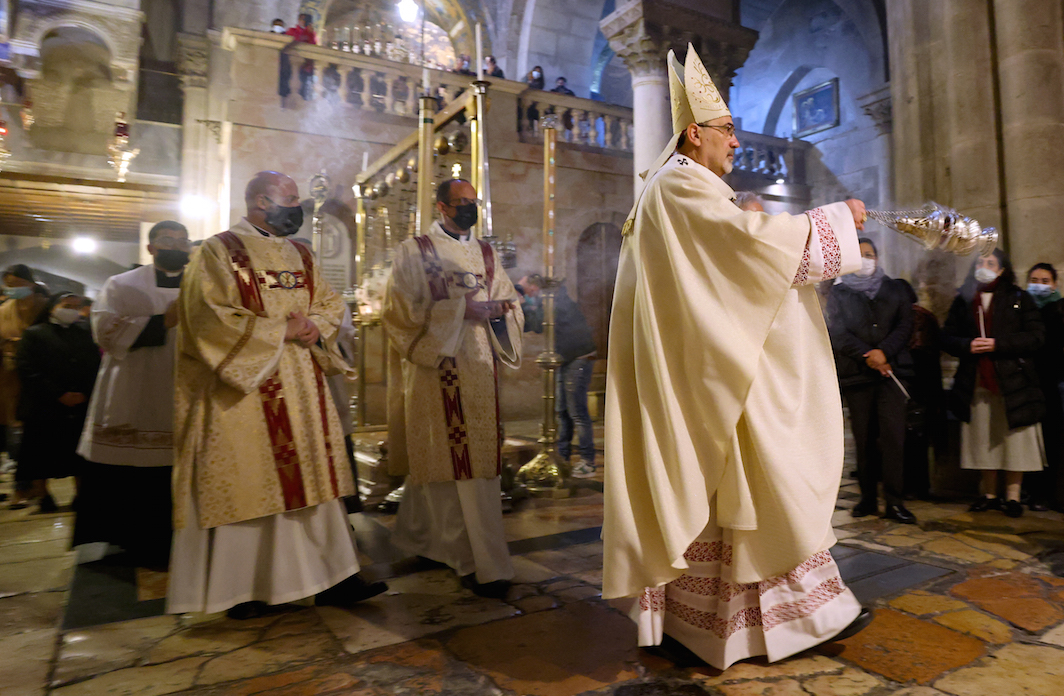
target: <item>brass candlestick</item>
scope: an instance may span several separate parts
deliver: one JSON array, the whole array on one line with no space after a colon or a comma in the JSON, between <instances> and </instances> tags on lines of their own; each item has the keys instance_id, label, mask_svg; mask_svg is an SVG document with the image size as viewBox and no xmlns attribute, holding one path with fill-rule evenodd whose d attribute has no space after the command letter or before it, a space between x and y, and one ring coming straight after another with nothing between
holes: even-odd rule
<instances>
[{"instance_id":1,"label":"brass candlestick","mask_svg":"<svg viewBox=\"0 0 1064 696\"><path fill-rule=\"evenodd\" d=\"M531 494L557 498L567 497L572 493L566 482L570 472L568 463L563 461L557 452L557 422L555 408L556 374L563 361L556 351L555 333L554 294L563 281L555 277L554 261L555 211L555 185L556 117L549 115L542 122L544 138L544 211L543 236L545 276L532 278L543 294L545 350L537 358L536 362L543 371L543 419L541 429L540 452L517 472L516 481L525 485Z\"/></svg>"}]
</instances>

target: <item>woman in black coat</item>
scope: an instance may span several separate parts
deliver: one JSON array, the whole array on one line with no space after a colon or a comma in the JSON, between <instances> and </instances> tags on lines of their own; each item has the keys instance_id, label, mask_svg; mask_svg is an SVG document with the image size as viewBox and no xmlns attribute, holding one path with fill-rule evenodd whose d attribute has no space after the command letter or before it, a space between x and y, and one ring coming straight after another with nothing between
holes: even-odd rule
<instances>
[{"instance_id":1,"label":"woman in black coat","mask_svg":"<svg viewBox=\"0 0 1064 696\"><path fill-rule=\"evenodd\" d=\"M41 512L56 511L56 505L46 487L46 479L77 475L81 458L75 453L87 413L88 403L100 364L100 353L88 330L79 322L81 297L70 293L54 296L42 311L36 323L23 332L15 361L22 386L18 414L23 423L23 436L16 480L33 483L41 499Z\"/></svg>"},{"instance_id":2,"label":"woman in black coat","mask_svg":"<svg viewBox=\"0 0 1064 696\"><path fill-rule=\"evenodd\" d=\"M1058 272L1050 263L1037 263L1027 273L1027 291L1040 310L1045 330L1045 343L1034 359L1046 404L1046 415L1041 425L1048 467L1041 473L1028 476L1024 488L1030 495L1029 508L1033 511L1043 511L1053 507L1059 509L1064 500L1059 487L1064 483L1059 474L1064 462L1064 365L1064 302L1058 289Z\"/></svg>"},{"instance_id":3,"label":"woman in black coat","mask_svg":"<svg viewBox=\"0 0 1064 696\"><path fill-rule=\"evenodd\" d=\"M878 513L879 468L882 472L887 518L904 523L916 523L916 518L904 507L904 449L906 418L906 396L891 375L899 379L912 377L912 361L908 348L913 325L912 307L907 288L899 281L887 277L878 265L877 250L870 239L860 238L863 270L843 277L832 288L829 297L829 330L843 397L848 407L856 447L858 476L862 500L851 510L854 518Z\"/></svg>"},{"instance_id":4,"label":"woman in black coat","mask_svg":"<svg viewBox=\"0 0 1064 696\"><path fill-rule=\"evenodd\" d=\"M1004 252L996 249L992 255L977 259L950 310L943 331L943 349L960 359L948 401L950 410L961 422L961 468L982 471L981 498L971 505L971 511L1002 510L1010 517L1020 517L1024 511L1019 501L1023 473L1041 471L1044 467L1044 455L1039 436L1039 424L1045 413L1045 403L1034 360L1044 343L1044 329L1040 312L1030 296L1016 285L1012 266ZM1006 493L1004 504L998 497L998 470L1005 472Z\"/></svg>"}]
</instances>

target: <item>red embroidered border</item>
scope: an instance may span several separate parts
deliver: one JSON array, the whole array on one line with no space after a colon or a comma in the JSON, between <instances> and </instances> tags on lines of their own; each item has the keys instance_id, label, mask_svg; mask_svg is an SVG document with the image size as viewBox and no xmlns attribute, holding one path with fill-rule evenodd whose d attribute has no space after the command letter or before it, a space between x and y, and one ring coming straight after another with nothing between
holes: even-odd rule
<instances>
[{"instance_id":1,"label":"red embroidered border","mask_svg":"<svg viewBox=\"0 0 1064 696\"><path fill-rule=\"evenodd\" d=\"M762 625L762 615L759 607L748 607L741 610L729 619L725 619L717 614L694 608L668 596L665 610L691 626L714 633L719 639L726 639L738 631Z\"/></svg>"},{"instance_id":2,"label":"red embroidered border","mask_svg":"<svg viewBox=\"0 0 1064 696\"><path fill-rule=\"evenodd\" d=\"M435 301L441 301L449 298L446 279L443 273L443 269L437 252L433 243L429 237L424 235L413 237L420 251L431 297Z\"/></svg>"},{"instance_id":3,"label":"red embroidered border","mask_svg":"<svg viewBox=\"0 0 1064 696\"><path fill-rule=\"evenodd\" d=\"M323 431L324 443L331 486L334 496L339 496L339 490L328 420L326 393L323 371L313 356L311 361L314 368L320 413Z\"/></svg>"},{"instance_id":4,"label":"red embroidered border","mask_svg":"<svg viewBox=\"0 0 1064 696\"><path fill-rule=\"evenodd\" d=\"M822 208L817 208L808 212L815 225L820 242L824 268L823 279L830 279L838 277L841 271L841 249L836 236Z\"/></svg>"},{"instance_id":5,"label":"red embroidered border","mask_svg":"<svg viewBox=\"0 0 1064 696\"><path fill-rule=\"evenodd\" d=\"M459 375L456 358L443 358L439 371L448 441L451 455L454 478L460 480L473 478L472 465L468 445L468 437L460 391Z\"/></svg>"},{"instance_id":6,"label":"red embroidered border","mask_svg":"<svg viewBox=\"0 0 1064 696\"><path fill-rule=\"evenodd\" d=\"M795 601L771 607L763 616L764 631L770 630L784 623L796 620L810 616L826 604L845 591L845 587L840 577L836 576L824 581L802 598Z\"/></svg>"},{"instance_id":7,"label":"red embroidered border","mask_svg":"<svg viewBox=\"0 0 1064 696\"><path fill-rule=\"evenodd\" d=\"M315 290L314 277L313 273L314 269L314 258L311 250L305 244L301 244L294 242L290 242L296 247L301 257L304 268L303 280L311 298L311 305L313 302L313 298Z\"/></svg>"},{"instance_id":8,"label":"red embroidered border","mask_svg":"<svg viewBox=\"0 0 1064 696\"><path fill-rule=\"evenodd\" d=\"M231 231L227 231L216 235L226 248L229 254L231 267L241 298L242 303L245 308L259 316L267 316L256 275L250 263L250 257L245 246L237 234Z\"/></svg>"},{"instance_id":9,"label":"red embroidered border","mask_svg":"<svg viewBox=\"0 0 1064 696\"><path fill-rule=\"evenodd\" d=\"M275 465L282 491L286 511L306 507L306 497L299 459L293 438L291 421L284 397L282 384L276 374L261 384L259 389L274 457Z\"/></svg>"}]
</instances>

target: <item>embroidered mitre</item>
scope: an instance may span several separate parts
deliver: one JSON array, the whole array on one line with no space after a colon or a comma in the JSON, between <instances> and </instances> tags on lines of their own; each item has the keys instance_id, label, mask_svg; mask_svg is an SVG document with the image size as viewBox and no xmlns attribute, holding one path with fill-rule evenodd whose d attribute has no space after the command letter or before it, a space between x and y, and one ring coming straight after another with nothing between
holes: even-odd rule
<instances>
[{"instance_id":1,"label":"embroidered mitre","mask_svg":"<svg viewBox=\"0 0 1064 696\"><path fill-rule=\"evenodd\" d=\"M689 109L695 118L689 122L702 123L726 116L732 116L728 107L696 52L693 46L689 43L684 70L684 85Z\"/></svg>"}]
</instances>

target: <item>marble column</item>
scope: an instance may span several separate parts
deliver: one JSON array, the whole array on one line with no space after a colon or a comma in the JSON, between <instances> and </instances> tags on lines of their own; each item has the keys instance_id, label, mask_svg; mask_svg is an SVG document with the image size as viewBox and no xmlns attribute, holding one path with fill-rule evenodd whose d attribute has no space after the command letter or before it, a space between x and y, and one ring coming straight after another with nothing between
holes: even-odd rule
<instances>
[{"instance_id":1,"label":"marble column","mask_svg":"<svg viewBox=\"0 0 1064 696\"><path fill-rule=\"evenodd\" d=\"M1033 263L1047 261L1057 264L1064 263L1064 237L1061 233L1059 220L1064 207L1064 25L1060 0L992 0L995 26L1004 165L1005 198L1008 224L1009 249L1019 274Z\"/></svg>"},{"instance_id":2,"label":"marble column","mask_svg":"<svg viewBox=\"0 0 1064 696\"><path fill-rule=\"evenodd\" d=\"M181 221L188 229L191 240L204 239L228 227L228 201L220 200L217 185L217 155L223 136L224 123L210 118L208 87L211 45L206 37L181 34L178 38L178 70L181 76L183 93L182 144L180 191L183 201L190 201L191 205L182 205ZM219 212L223 208L227 211L223 223Z\"/></svg>"},{"instance_id":3,"label":"marble column","mask_svg":"<svg viewBox=\"0 0 1064 696\"><path fill-rule=\"evenodd\" d=\"M669 44L651 35L644 20L642 0L635 0L622 6L603 20L600 26L611 47L624 62L632 76L633 96L633 127L634 133L633 152L636 193L641 189L642 181L637 174L649 168L673 135L668 78L666 71L666 60Z\"/></svg>"}]
</instances>

